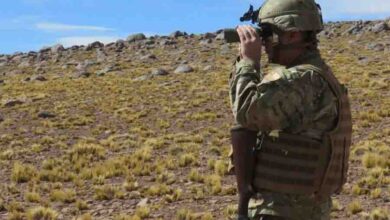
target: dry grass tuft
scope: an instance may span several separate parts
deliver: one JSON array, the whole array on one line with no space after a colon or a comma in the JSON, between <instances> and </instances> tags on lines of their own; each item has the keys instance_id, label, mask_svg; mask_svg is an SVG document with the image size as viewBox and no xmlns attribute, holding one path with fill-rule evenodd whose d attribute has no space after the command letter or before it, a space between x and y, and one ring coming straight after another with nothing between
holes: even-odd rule
<instances>
[{"instance_id":1,"label":"dry grass tuft","mask_svg":"<svg viewBox=\"0 0 390 220\"><path fill-rule=\"evenodd\" d=\"M348 212L349 213L353 215L354 215L362 211L363 210L362 207L361 202L357 200L352 201L351 203L349 203L347 208Z\"/></svg>"},{"instance_id":2,"label":"dry grass tuft","mask_svg":"<svg viewBox=\"0 0 390 220\"><path fill-rule=\"evenodd\" d=\"M384 208L375 208L370 214L370 220L386 220L390 219L390 215L389 210L387 210Z\"/></svg>"},{"instance_id":3,"label":"dry grass tuft","mask_svg":"<svg viewBox=\"0 0 390 220\"><path fill-rule=\"evenodd\" d=\"M49 208L43 207L38 207L30 209L27 212L27 219L30 220L57 220L59 215L57 212Z\"/></svg>"},{"instance_id":4,"label":"dry grass tuft","mask_svg":"<svg viewBox=\"0 0 390 220\"><path fill-rule=\"evenodd\" d=\"M363 166L367 168L380 167L385 168L386 164L387 164L386 160L383 156L376 153L365 153L362 158L362 162Z\"/></svg>"},{"instance_id":5,"label":"dry grass tuft","mask_svg":"<svg viewBox=\"0 0 390 220\"><path fill-rule=\"evenodd\" d=\"M26 194L25 192L25 197L26 201L34 203L39 203L41 199L40 195L38 194L40 193L34 192L27 192Z\"/></svg>"},{"instance_id":6,"label":"dry grass tuft","mask_svg":"<svg viewBox=\"0 0 390 220\"><path fill-rule=\"evenodd\" d=\"M86 158L90 160L95 159L103 159L105 155L106 151L103 147L97 144L88 143L84 143L83 142L76 144L70 152L69 154L70 158L70 160L75 162L76 161L79 159L84 158Z\"/></svg>"},{"instance_id":7,"label":"dry grass tuft","mask_svg":"<svg viewBox=\"0 0 390 220\"><path fill-rule=\"evenodd\" d=\"M32 178L36 176L37 172L35 167L31 165L25 164L19 163L21 162L15 162L13 166L11 177L12 180L18 183L28 182L28 181L32 180Z\"/></svg>"},{"instance_id":8,"label":"dry grass tuft","mask_svg":"<svg viewBox=\"0 0 390 220\"><path fill-rule=\"evenodd\" d=\"M76 193L74 190L70 189L60 190L56 189L52 191L50 195L50 200L53 201L57 201L65 203L73 203L76 199Z\"/></svg>"}]
</instances>

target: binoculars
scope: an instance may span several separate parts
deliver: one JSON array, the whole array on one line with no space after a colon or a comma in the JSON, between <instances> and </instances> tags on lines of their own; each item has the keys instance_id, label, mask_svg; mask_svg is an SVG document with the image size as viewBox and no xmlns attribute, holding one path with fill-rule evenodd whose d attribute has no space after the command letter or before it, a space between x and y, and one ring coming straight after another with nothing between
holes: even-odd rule
<instances>
[{"instance_id":1,"label":"binoculars","mask_svg":"<svg viewBox=\"0 0 390 220\"><path fill-rule=\"evenodd\" d=\"M223 39L228 43L235 43L240 42L240 38L236 29L230 28L228 28L223 30ZM264 33L261 28L255 28L256 31L259 36L263 37Z\"/></svg>"}]
</instances>

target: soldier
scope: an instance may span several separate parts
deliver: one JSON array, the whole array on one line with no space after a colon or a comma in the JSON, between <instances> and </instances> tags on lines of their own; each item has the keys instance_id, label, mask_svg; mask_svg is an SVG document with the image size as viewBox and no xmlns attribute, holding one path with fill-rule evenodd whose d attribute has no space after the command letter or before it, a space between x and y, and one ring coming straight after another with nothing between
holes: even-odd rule
<instances>
[{"instance_id":1,"label":"soldier","mask_svg":"<svg viewBox=\"0 0 390 220\"><path fill-rule=\"evenodd\" d=\"M249 156L239 152L233 153L239 190L245 185L244 180L253 173L250 185L245 186L247 192L253 191L252 202L259 198L260 203L253 203L249 210L249 218L246 211L239 210L238 219L261 219L321 220L330 218L331 195L339 192L346 180L352 129L350 110L346 88L339 83L321 57L317 47L316 34L323 29L322 17L319 5L312 0L267 0L259 10L258 22L264 28L269 28L272 34L263 39L258 35L252 26L240 26L236 29L240 37L240 54L235 64L235 69L230 77L230 96L233 114L239 127L247 131L244 135L232 133L233 149L251 149ZM264 45L270 64L269 72L261 72L261 52ZM257 134L257 143L254 150L250 144L249 137ZM250 156L255 157L255 164L253 168L244 167L252 162ZM242 169L248 172L243 174Z\"/></svg>"}]
</instances>

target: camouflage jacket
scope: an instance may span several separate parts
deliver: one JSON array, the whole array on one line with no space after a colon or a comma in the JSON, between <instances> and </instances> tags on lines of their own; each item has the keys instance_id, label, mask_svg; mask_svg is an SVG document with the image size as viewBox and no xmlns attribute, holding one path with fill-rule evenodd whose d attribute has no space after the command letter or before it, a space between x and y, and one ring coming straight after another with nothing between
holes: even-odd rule
<instances>
[{"instance_id":1,"label":"camouflage jacket","mask_svg":"<svg viewBox=\"0 0 390 220\"><path fill-rule=\"evenodd\" d=\"M254 65L248 60L237 60L235 64L235 69L230 77L230 98L232 110L237 124L250 129L266 132L278 130L294 134L299 134L317 139L321 139L323 133L332 129L337 119L337 99L326 81L320 74L309 69L301 64L310 64L320 68L324 68L321 56L318 51L311 51L306 53L297 59L294 64L288 67L275 64L270 65L270 70L265 74L255 69Z\"/></svg>"},{"instance_id":2,"label":"camouflage jacket","mask_svg":"<svg viewBox=\"0 0 390 220\"><path fill-rule=\"evenodd\" d=\"M325 132L333 129L337 120L338 112L338 101L327 82L320 74L307 66L309 64L322 69L326 67L318 51L310 51L298 58L291 66L271 65L266 75L256 69L249 60L236 60L235 69L230 78L230 97L232 110L237 124L250 129L265 132L277 130L288 133L301 135L320 140ZM312 196L280 193L264 190L260 190L257 195L261 202L256 203L256 196L252 201L249 211L251 219L258 219L259 215L272 215L286 217L290 219L329 219L330 207L330 197L321 202L316 201Z\"/></svg>"}]
</instances>

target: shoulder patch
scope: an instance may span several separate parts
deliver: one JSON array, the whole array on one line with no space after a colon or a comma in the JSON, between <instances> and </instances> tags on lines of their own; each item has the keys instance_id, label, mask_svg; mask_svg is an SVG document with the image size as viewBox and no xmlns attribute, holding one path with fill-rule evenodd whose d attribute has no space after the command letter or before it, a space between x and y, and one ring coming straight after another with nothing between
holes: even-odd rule
<instances>
[{"instance_id":1,"label":"shoulder patch","mask_svg":"<svg viewBox=\"0 0 390 220\"><path fill-rule=\"evenodd\" d=\"M268 83L272 81L275 81L281 78L282 78L280 74L277 72L272 71L265 75L261 83Z\"/></svg>"},{"instance_id":2,"label":"shoulder patch","mask_svg":"<svg viewBox=\"0 0 390 220\"><path fill-rule=\"evenodd\" d=\"M279 65L272 65L272 66L269 70L267 74L266 73L261 83L268 83L274 81L276 81L282 78L284 74L282 73L287 69L283 66Z\"/></svg>"}]
</instances>

